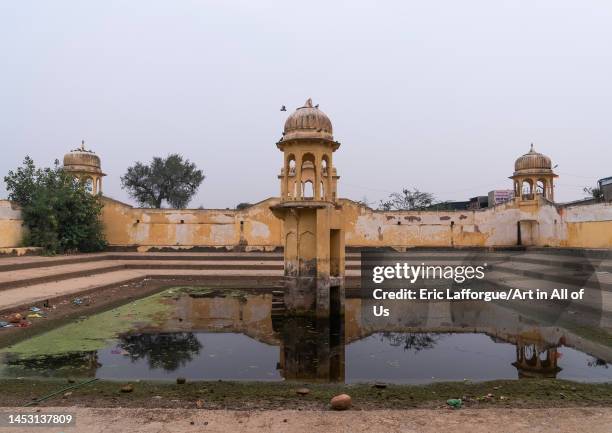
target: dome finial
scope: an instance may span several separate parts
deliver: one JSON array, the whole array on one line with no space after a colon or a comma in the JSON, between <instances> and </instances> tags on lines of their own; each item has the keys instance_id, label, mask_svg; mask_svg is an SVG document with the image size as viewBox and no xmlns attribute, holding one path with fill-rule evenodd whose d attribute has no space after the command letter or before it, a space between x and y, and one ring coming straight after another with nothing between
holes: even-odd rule
<instances>
[{"instance_id":1,"label":"dome finial","mask_svg":"<svg viewBox=\"0 0 612 433\"><path fill-rule=\"evenodd\" d=\"M530 152L535 152L534 145L532 141L530 148Z\"/></svg>"},{"instance_id":2,"label":"dome finial","mask_svg":"<svg viewBox=\"0 0 612 433\"><path fill-rule=\"evenodd\" d=\"M312 103L312 99L310 98L309 97L305 103L304 107L312 108L313 107Z\"/></svg>"},{"instance_id":3,"label":"dome finial","mask_svg":"<svg viewBox=\"0 0 612 433\"><path fill-rule=\"evenodd\" d=\"M81 150L85 150L85 140L82 140L81 146Z\"/></svg>"}]
</instances>

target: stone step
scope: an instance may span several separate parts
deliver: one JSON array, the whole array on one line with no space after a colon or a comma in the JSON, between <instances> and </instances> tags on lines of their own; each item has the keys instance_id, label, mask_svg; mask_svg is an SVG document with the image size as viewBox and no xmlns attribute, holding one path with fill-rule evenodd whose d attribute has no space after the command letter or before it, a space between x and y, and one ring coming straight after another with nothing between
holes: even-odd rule
<instances>
[{"instance_id":1,"label":"stone step","mask_svg":"<svg viewBox=\"0 0 612 433\"><path fill-rule=\"evenodd\" d=\"M149 279L168 280L168 286L172 286L173 281L181 281L176 285L184 285L191 282L195 285L206 285L212 287L238 288L237 286L248 288L254 288L267 285L271 289L278 286L282 276L282 271L260 270L242 270L238 272L234 270L181 270L179 273L153 269L148 270L125 269L106 273L31 285L3 290L0 299L0 312L20 305L33 304L55 297L79 293L95 289L99 287L107 287L121 285Z\"/></svg>"},{"instance_id":2,"label":"stone step","mask_svg":"<svg viewBox=\"0 0 612 433\"><path fill-rule=\"evenodd\" d=\"M570 283L552 281L545 279L536 279L517 274L512 272L496 270L487 274L487 282L491 283L492 288L506 289L537 290L550 292L555 289L567 289L571 291L579 288ZM567 307L576 309L583 308L587 308L607 314L612 313L612 292L584 286L585 290L584 299L581 301L575 301L571 302L572 307ZM532 303L538 301L528 301ZM522 304L526 301L520 301Z\"/></svg>"},{"instance_id":3,"label":"stone step","mask_svg":"<svg viewBox=\"0 0 612 433\"><path fill-rule=\"evenodd\" d=\"M69 255L48 257L40 256L4 257L0 258L0 272L4 271L34 268L104 260L124 260L165 261L169 260L188 261L241 261L248 260L282 262L283 258L282 254L274 253L263 253L247 252L243 253L229 252L206 253L115 253L104 252L100 253Z\"/></svg>"},{"instance_id":4,"label":"stone step","mask_svg":"<svg viewBox=\"0 0 612 433\"><path fill-rule=\"evenodd\" d=\"M190 261L166 260L162 262L154 260L125 261L121 260L102 260L82 263L74 263L51 266L0 272L0 290L45 282L56 281L116 271L123 269L130 269L203 270L239 270L246 269L283 271L283 266L282 262L261 261L257 260L235 262L231 261Z\"/></svg>"},{"instance_id":5,"label":"stone step","mask_svg":"<svg viewBox=\"0 0 612 433\"><path fill-rule=\"evenodd\" d=\"M534 279L573 285L578 288L587 287L612 292L612 273L605 271L580 271L559 267L555 267L533 263L513 262L507 262L505 263L498 263L491 265L490 271L502 271L508 273L529 277Z\"/></svg>"}]
</instances>

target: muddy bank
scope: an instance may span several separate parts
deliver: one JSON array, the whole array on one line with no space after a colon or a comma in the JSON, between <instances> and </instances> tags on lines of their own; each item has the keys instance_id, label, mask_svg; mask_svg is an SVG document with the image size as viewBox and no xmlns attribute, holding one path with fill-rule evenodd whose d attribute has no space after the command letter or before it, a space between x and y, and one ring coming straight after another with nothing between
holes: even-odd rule
<instances>
[{"instance_id":1,"label":"muddy bank","mask_svg":"<svg viewBox=\"0 0 612 433\"><path fill-rule=\"evenodd\" d=\"M442 383L421 386L399 385L387 385L383 388L367 384L352 385L334 384L304 384L299 382L267 383L227 382L188 382L184 384L153 382L131 382L134 391L126 393L120 391L125 382L97 381L64 392L60 390L75 384L64 380L42 380L4 379L0 382L0 406L6 407L30 404L47 395L60 391L57 395L38 404L42 406L122 407L253 410L285 409L306 410L320 410L328 408L330 398L337 394L346 393L353 397L353 410L427 408L446 407L446 401L451 398L462 398L464 408L531 408L593 406L612 407L612 384L588 384L557 380L539 380L495 381L479 383L460 382ZM295 391L303 386L310 390L306 395L300 395Z\"/></svg>"}]
</instances>

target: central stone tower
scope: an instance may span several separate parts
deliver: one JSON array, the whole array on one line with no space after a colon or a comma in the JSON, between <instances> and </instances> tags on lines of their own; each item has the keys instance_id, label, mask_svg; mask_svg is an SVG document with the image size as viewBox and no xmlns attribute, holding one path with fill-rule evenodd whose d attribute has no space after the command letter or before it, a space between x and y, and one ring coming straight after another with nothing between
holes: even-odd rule
<instances>
[{"instance_id":1,"label":"central stone tower","mask_svg":"<svg viewBox=\"0 0 612 433\"><path fill-rule=\"evenodd\" d=\"M341 208L337 201L337 175L333 163L333 154L341 144L333 140L331 120L308 99L305 104L288 117L285 123L283 136L276 145L284 153L284 162L279 177L281 184L280 203L272 207L273 213L283 221L285 293L284 298L286 311L290 315L315 315L319 317L336 317L344 314L344 279L345 247Z\"/></svg>"}]
</instances>

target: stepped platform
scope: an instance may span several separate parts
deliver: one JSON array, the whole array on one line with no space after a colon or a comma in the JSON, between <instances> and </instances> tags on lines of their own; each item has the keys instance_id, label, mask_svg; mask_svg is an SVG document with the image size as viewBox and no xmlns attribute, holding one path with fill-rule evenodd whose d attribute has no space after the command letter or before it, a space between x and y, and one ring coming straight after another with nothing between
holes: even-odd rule
<instances>
[{"instance_id":1,"label":"stepped platform","mask_svg":"<svg viewBox=\"0 0 612 433\"><path fill-rule=\"evenodd\" d=\"M88 293L102 293L108 289L140 284L146 281L158 288L182 284L205 285L211 287L218 287L273 290L282 284L283 270L283 254L276 252L146 252L104 252L100 253L48 257L38 256L0 257L0 314L42 302ZM606 308L612 310L612 252L605 250L560 250L540 249L486 251L482 250L416 249L409 253L411 263L442 264L448 265L473 264L481 259L488 262L487 280L507 286L527 289L532 287L567 288L584 287L603 299ZM346 287L348 296L359 296L361 255L352 249L346 254ZM405 261L407 256L403 254L397 256Z\"/></svg>"}]
</instances>

